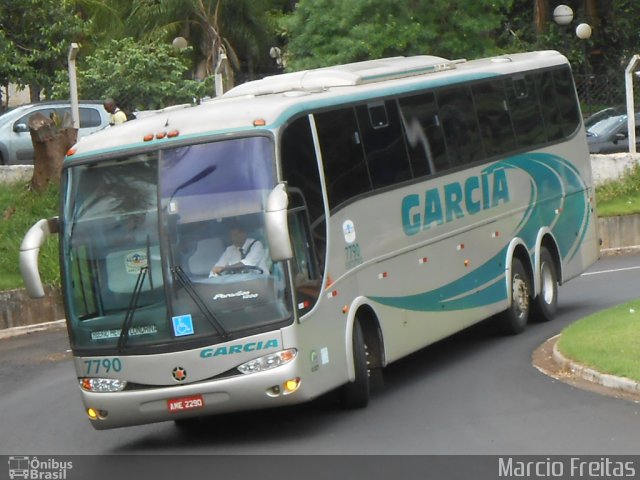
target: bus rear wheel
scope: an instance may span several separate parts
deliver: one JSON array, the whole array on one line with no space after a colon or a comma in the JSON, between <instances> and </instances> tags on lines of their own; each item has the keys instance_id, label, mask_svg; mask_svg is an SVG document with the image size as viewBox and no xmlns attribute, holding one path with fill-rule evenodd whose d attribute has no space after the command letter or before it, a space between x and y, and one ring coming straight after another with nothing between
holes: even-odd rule
<instances>
[{"instance_id":1,"label":"bus rear wheel","mask_svg":"<svg viewBox=\"0 0 640 480\"><path fill-rule=\"evenodd\" d=\"M531 289L529 276L520 259L515 256L512 260L511 273L511 299L510 306L501 316L501 327L505 334L514 335L521 333L525 328L528 322L531 304L530 299Z\"/></svg>"},{"instance_id":2,"label":"bus rear wheel","mask_svg":"<svg viewBox=\"0 0 640 480\"><path fill-rule=\"evenodd\" d=\"M370 395L370 384L369 371L367 357L367 346L365 342L360 322L356 319L353 332L353 352L354 358L355 378L353 382L348 383L342 387L342 406L347 409L365 408L368 404Z\"/></svg>"},{"instance_id":3,"label":"bus rear wheel","mask_svg":"<svg viewBox=\"0 0 640 480\"><path fill-rule=\"evenodd\" d=\"M534 317L540 321L550 321L555 315L557 310L558 294L558 278L555 263L552 256L548 250L543 247L540 253L540 291L534 303Z\"/></svg>"}]
</instances>

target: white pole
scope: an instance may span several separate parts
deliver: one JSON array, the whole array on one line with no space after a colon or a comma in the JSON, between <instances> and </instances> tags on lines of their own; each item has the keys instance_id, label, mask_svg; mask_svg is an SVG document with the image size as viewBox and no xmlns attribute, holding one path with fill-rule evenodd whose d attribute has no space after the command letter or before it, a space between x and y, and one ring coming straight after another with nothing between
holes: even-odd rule
<instances>
[{"instance_id":1,"label":"white pole","mask_svg":"<svg viewBox=\"0 0 640 480\"><path fill-rule=\"evenodd\" d=\"M634 94L633 89L633 77L636 66L640 63L640 55L634 55L625 70L625 80L626 98L628 131L629 149L629 153L636 153L636 143L635 120Z\"/></svg>"},{"instance_id":2,"label":"white pole","mask_svg":"<svg viewBox=\"0 0 640 480\"><path fill-rule=\"evenodd\" d=\"M70 95L72 119L72 124L73 128L78 129L79 127L79 113L78 98L77 85L75 61L79 47L77 43L71 43L68 56L68 69L69 75Z\"/></svg>"}]
</instances>

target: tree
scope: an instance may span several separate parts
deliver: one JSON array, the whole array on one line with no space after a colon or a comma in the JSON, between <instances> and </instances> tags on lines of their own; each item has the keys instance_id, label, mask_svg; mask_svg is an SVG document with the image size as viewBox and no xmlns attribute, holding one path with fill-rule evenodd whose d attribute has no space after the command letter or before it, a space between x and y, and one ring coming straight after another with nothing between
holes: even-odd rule
<instances>
[{"instance_id":1,"label":"tree","mask_svg":"<svg viewBox=\"0 0 640 480\"><path fill-rule=\"evenodd\" d=\"M226 55L233 69L228 71L227 86L233 86L233 75L243 71L243 76L250 78L254 76L256 69L264 68L270 60L268 56L269 49L273 44L273 35L267 28L269 24L267 14L270 9L279 7L283 0L160 0L153 2L142 0L135 0L127 24L130 31L143 32L143 38L170 43L175 36L183 36L193 48L193 59L196 64L196 78L202 79L212 74L222 54Z\"/></svg>"},{"instance_id":2,"label":"tree","mask_svg":"<svg viewBox=\"0 0 640 480\"><path fill-rule=\"evenodd\" d=\"M131 38L126 38L119 40L111 40L100 45L91 54L80 56L77 62L79 97L84 98L102 99L110 97L114 98L120 107L130 109L155 109L182 103L188 103L204 95L207 84L186 79L189 68L189 61L184 52L177 52L168 44L140 43ZM63 73L60 78L54 94L61 98L68 97L68 80Z\"/></svg>"},{"instance_id":3,"label":"tree","mask_svg":"<svg viewBox=\"0 0 640 480\"><path fill-rule=\"evenodd\" d=\"M52 87L56 71L66 68L68 49L71 41L80 41L84 36L89 25L76 15L72 0L20 0L22 1L4 2L0 8L0 24L2 28L2 39L0 39L0 64L5 65L0 69L3 77L22 86L30 86L32 100L39 100L41 90L48 90ZM7 67L7 63L16 65Z\"/></svg>"},{"instance_id":4,"label":"tree","mask_svg":"<svg viewBox=\"0 0 640 480\"><path fill-rule=\"evenodd\" d=\"M427 2L416 0L390 0L382 3L371 0L354 0L347 2L336 0L301 0L294 12L285 19L285 29L289 41L287 51L289 67L294 70L396 55L432 54L450 58L470 58L500 52L492 34L501 28L512 0L497 0L490 3L458 0L434 0Z\"/></svg>"}]
</instances>

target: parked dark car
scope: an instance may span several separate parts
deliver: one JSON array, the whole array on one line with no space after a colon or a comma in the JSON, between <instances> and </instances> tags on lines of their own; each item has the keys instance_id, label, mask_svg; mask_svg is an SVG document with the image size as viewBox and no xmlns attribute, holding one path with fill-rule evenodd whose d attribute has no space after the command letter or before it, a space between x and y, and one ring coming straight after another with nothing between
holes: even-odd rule
<instances>
[{"instance_id":1,"label":"parked dark car","mask_svg":"<svg viewBox=\"0 0 640 480\"><path fill-rule=\"evenodd\" d=\"M590 122L588 118L585 122L586 134L590 153L599 154L620 153L629 151L628 127L626 110L622 113L614 110ZM640 152L640 113L636 113L635 122L636 147Z\"/></svg>"},{"instance_id":2,"label":"parked dark car","mask_svg":"<svg viewBox=\"0 0 640 480\"><path fill-rule=\"evenodd\" d=\"M60 118L71 111L70 102L60 101L45 102L22 105L0 115L0 165L25 164L32 164L34 160L34 152L28 125L29 117L37 112L49 117L53 112ZM79 117L80 123L78 133L78 138L89 134L108 126L110 116L104 109L101 102L82 101L79 105Z\"/></svg>"}]
</instances>

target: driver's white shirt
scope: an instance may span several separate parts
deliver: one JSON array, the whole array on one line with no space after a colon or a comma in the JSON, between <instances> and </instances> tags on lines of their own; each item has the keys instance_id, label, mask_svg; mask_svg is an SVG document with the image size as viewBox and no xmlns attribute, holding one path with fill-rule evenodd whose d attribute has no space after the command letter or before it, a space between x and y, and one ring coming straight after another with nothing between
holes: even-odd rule
<instances>
[{"instance_id":1,"label":"driver's white shirt","mask_svg":"<svg viewBox=\"0 0 640 480\"><path fill-rule=\"evenodd\" d=\"M242 254L239 247L232 245L227 247L214 267L223 267L241 262L248 266L255 266L261 268L264 274L268 274L268 269L265 257L265 251L261 242L251 238L247 238L241 248L242 248L246 255L244 259L242 258Z\"/></svg>"}]
</instances>

